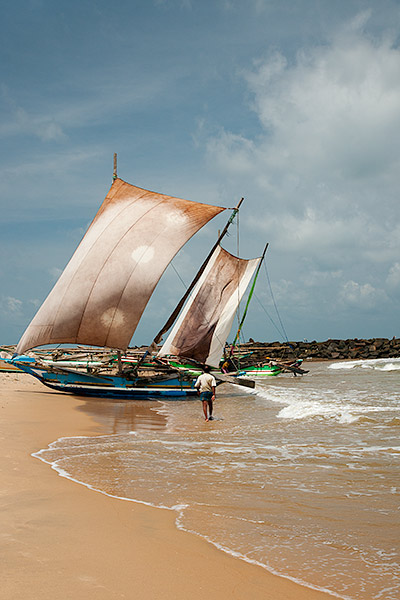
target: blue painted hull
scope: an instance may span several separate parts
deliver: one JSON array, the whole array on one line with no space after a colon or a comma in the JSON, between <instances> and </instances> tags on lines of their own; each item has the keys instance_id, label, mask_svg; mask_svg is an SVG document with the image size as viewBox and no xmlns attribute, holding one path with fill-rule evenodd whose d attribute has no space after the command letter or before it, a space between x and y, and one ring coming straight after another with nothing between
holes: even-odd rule
<instances>
[{"instance_id":1,"label":"blue painted hull","mask_svg":"<svg viewBox=\"0 0 400 600\"><path fill-rule=\"evenodd\" d=\"M54 390L82 396L122 399L156 399L162 397L184 397L197 395L197 391L194 387L195 379L188 381L175 377L168 377L150 383L139 378L132 380L119 376L100 376L61 369L56 372L37 365L31 361L20 361L16 359L13 364L38 379L45 385Z\"/></svg>"}]
</instances>

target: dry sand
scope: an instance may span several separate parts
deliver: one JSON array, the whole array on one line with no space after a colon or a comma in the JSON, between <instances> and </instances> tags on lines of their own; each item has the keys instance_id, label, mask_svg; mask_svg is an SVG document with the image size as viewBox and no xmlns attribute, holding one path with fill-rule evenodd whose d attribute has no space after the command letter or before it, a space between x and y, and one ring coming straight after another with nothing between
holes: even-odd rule
<instances>
[{"instance_id":1,"label":"dry sand","mask_svg":"<svg viewBox=\"0 0 400 600\"><path fill-rule=\"evenodd\" d=\"M305 588L226 554L196 536L177 530L174 524L175 513L108 497L61 477L47 465L30 455L62 436L95 435L103 432L98 422L78 408L83 402L71 396L53 393L29 376L0 373L0 506L0 547L2 580L0 596L2 600L35 599L94 599L177 600L198 599L326 600L332 596Z\"/></svg>"}]
</instances>

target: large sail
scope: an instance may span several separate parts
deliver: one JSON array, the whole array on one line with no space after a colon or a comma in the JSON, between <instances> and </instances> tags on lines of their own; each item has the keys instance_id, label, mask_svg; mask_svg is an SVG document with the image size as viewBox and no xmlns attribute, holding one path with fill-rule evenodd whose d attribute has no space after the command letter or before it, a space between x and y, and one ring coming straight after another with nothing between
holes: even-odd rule
<instances>
[{"instance_id":1,"label":"large sail","mask_svg":"<svg viewBox=\"0 0 400 600\"><path fill-rule=\"evenodd\" d=\"M218 366L222 356L225 343L231 329L235 312L242 297L261 258L246 260L238 258L227 252L219 246L215 251L201 277L197 283L184 309L164 344L159 352L158 356L172 355L194 359L201 363L213 366Z\"/></svg>"},{"instance_id":2,"label":"large sail","mask_svg":"<svg viewBox=\"0 0 400 600\"><path fill-rule=\"evenodd\" d=\"M156 193L133 186L117 178L84 237L59 279L23 335L17 347L18 354L39 345L64 343L76 343L107 347L126 350L148 301L163 272L180 248L207 222L225 209Z\"/></svg>"}]
</instances>

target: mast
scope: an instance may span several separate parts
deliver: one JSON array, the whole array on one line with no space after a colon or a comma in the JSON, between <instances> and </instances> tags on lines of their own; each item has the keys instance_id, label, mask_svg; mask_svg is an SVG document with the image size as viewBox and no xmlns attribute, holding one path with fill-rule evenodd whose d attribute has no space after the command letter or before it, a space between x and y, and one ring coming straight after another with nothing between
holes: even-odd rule
<instances>
[{"instance_id":1,"label":"mast","mask_svg":"<svg viewBox=\"0 0 400 600\"><path fill-rule=\"evenodd\" d=\"M166 323L153 340L153 344L157 345L160 341L164 333L172 326L175 321L188 297L204 271L209 261L215 250L220 244L221 241L226 234L230 226L239 210L244 198L242 197L237 205L233 210L232 214L219 237L209 253L209 254L205 260L180 301Z\"/></svg>"},{"instance_id":2,"label":"mast","mask_svg":"<svg viewBox=\"0 0 400 600\"><path fill-rule=\"evenodd\" d=\"M117 178L117 153L114 153L113 158L113 183Z\"/></svg>"}]
</instances>

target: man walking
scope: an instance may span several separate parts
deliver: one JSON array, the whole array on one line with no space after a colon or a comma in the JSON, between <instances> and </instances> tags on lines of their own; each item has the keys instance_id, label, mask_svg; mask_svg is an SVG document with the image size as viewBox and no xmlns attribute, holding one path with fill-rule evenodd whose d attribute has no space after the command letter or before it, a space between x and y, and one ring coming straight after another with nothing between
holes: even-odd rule
<instances>
[{"instance_id":1,"label":"man walking","mask_svg":"<svg viewBox=\"0 0 400 600\"><path fill-rule=\"evenodd\" d=\"M206 422L213 419L213 401L215 400L216 382L214 376L210 374L210 368L206 365L203 370L204 372L197 379L195 385L198 395L199 395L203 405L203 410Z\"/></svg>"}]
</instances>

